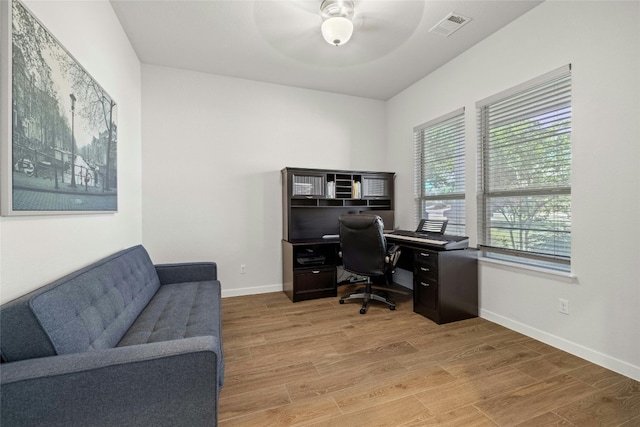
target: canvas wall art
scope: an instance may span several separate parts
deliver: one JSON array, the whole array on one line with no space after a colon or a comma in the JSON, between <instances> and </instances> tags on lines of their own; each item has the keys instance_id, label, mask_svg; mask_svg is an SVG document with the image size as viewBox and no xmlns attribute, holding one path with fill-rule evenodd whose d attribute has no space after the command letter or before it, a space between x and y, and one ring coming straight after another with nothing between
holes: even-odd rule
<instances>
[{"instance_id":1,"label":"canvas wall art","mask_svg":"<svg viewBox=\"0 0 640 427\"><path fill-rule=\"evenodd\" d=\"M5 26L11 29L4 34L3 50L11 55L10 67L3 70L3 88L10 89L9 103L3 111L5 143L3 147L2 178L2 215L17 215L116 212L118 207L117 104L102 87L20 1L3 2Z\"/></svg>"}]
</instances>

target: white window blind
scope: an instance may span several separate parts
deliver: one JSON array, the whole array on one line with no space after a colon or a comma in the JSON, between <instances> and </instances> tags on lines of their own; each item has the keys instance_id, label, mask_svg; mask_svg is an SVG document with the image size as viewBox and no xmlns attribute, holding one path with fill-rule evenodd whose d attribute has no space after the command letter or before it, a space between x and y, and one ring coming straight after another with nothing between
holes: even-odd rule
<instances>
[{"instance_id":1,"label":"white window blind","mask_svg":"<svg viewBox=\"0 0 640 427\"><path fill-rule=\"evenodd\" d=\"M517 87L477 103L480 141L479 151L478 232L479 244L485 256L566 271L570 270L571 216L571 77L570 66L566 66Z\"/></svg>"},{"instance_id":2,"label":"white window blind","mask_svg":"<svg viewBox=\"0 0 640 427\"><path fill-rule=\"evenodd\" d=\"M421 125L414 128L415 163L414 167L415 177L416 226L420 219L447 219L448 223L445 234L464 235L466 230L465 223L465 137L464 109L460 109L451 113Z\"/></svg>"}]
</instances>

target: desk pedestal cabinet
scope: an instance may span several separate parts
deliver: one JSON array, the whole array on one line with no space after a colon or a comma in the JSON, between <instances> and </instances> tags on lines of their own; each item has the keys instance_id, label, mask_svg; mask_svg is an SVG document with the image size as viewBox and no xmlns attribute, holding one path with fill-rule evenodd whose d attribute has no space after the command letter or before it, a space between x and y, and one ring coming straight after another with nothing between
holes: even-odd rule
<instances>
[{"instance_id":1,"label":"desk pedestal cabinet","mask_svg":"<svg viewBox=\"0 0 640 427\"><path fill-rule=\"evenodd\" d=\"M336 273L337 243L316 243L310 242L294 243L282 239L283 263L283 292L294 302L318 298L337 296Z\"/></svg>"},{"instance_id":2,"label":"desk pedestal cabinet","mask_svg":"<svg viewBox=\"0 0 640 427\"><path fill-rule=\"evenodd\" d=\"M439 324L447 323L470 318L477 317L478 309L477 251L471 250L436 251L416 248L413 252L413 266L414 312L421 314Z\"/></svg>"}]
</instances>

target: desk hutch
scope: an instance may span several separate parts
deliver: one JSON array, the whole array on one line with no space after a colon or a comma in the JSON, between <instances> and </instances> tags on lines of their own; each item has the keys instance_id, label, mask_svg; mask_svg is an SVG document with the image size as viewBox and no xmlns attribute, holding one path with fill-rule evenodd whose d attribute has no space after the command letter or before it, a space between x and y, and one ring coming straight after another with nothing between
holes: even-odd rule
<instances>
[{"instance_id":1,"label":"desk hutch","mask_svg":"<svg viewBox=\"0 0 640 427\"><path fill-rule=\"evenodd\" d=\"M339 215L372 211L381 216L388 227L393 228L393 207L394 174L385 172L307 169L293 168L284 168L282 172L283 194L283 281L284 291L294 303L303 300L337 295L336 280L336 266L339 265L338 252Z\"/></svg>"}]
</instances>

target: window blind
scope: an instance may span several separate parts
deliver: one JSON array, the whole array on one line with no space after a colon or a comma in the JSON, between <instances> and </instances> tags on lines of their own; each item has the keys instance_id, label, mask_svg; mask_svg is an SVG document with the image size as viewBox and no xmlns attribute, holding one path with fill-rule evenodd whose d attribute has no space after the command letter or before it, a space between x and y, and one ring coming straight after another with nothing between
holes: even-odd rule
<instances>
[{"instance_id":1,"label":"window blind","mask_svg":"<svg viewBox=\"0 0 640 427\"><path fill-rule=\"evenodd\" d=\"M415 161L414 172L416 210L415 222L417 226L420 219L448 219L446 234L464 235L466 230L465 221L465 134L464 108L430 121L414 128Z\"/></svg>"},{"instance_id":2,"label":"window blind","mask_svg":"<svg viewBox=\"0 0 640 427\"><path fill-rule=\"evenodd\" d=\"M477 103L480 142L478 158L479 162L478 217L479 245L486 256L561 270L570 270L571 219L571 66L566 66L524 84Z\"/></svg>"}]
</instances>

